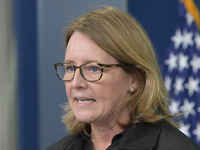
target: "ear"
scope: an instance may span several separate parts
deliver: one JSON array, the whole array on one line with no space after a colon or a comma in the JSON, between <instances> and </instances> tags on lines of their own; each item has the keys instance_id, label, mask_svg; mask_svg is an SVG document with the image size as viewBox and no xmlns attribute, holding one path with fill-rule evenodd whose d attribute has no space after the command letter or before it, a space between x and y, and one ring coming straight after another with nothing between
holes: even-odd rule
<instances>
[{"instance_id":1,"label":"ear","mask_svg":"<svg viewBox=\"0 0 200 150\"><path fill-rule=\"evenodd\" d=\"M139 86L140 85L142 80L144 79L145 75L145 71L144 70L141 66L137 65L135 66L136 70L132 75L131 74L132 78L130 88L134 88L134 90L137 90Z\"/></svg>"},{"instance_id":2,"label":"ear","mask_svg":"<svg viewBox=\"0 0 200 150\"><path fill-rule=\"evenodd\" d=\"M139 80L138 75L134 73L133 75L132 73L131 82L129 89L134 88L134 90L138 90L137 89L139 86Z\"/></svg>"}]
</instances>

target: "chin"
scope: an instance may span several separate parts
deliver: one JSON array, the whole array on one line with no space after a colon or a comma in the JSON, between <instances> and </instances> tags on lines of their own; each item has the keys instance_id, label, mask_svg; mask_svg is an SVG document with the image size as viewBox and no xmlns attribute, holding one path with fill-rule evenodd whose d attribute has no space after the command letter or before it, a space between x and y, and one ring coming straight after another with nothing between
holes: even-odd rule
<instances>
[{"instance_id":1,"label":"chin","mask_svg":"<svg viewBox=\"0 0 200 150\"><path fill-rule=\"evenodd\" d=\"M93 117L88 115L88 113L84 113L86 114L82 113L78 112L80 113L74 113L75 116L77 120L78 120L85 123L89 123L93 122Z\"/></svg>"}]
</instances>

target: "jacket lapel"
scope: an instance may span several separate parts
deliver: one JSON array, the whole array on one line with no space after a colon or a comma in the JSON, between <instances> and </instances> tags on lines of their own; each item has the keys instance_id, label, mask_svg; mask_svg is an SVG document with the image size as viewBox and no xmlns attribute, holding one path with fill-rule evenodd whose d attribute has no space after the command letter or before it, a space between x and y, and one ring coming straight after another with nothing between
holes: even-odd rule
<instances>
[{"instance_id":1,"label":"jacket lapel","mask_svg":"<svg viewBox=\"0 0 200 150\"><path fill-rule=\"evenodd\" d=\"M155 146L160 133L162 127L161 123L151 124L153 123L140 123L130 127L127 132L122 139L121 144L120 142L119 149L122 150L146 150L151 149Z\"/></svg>"}]
</instances>

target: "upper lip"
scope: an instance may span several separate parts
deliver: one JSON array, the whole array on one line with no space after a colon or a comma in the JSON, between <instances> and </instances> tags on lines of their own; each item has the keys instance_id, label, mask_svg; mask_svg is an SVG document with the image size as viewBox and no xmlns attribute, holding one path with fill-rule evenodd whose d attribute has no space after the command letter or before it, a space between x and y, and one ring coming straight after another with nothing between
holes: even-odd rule
<instances>
[{"instance_id":1,"label":"upper lip","mask_svg":"<svg viewBox=\"0 0 200 150\"><path fill-rule=\"evenodd\" d=\"M85 97L74 97L74 100L94 100L96 99Z\"/></svg>"}]
</instances>

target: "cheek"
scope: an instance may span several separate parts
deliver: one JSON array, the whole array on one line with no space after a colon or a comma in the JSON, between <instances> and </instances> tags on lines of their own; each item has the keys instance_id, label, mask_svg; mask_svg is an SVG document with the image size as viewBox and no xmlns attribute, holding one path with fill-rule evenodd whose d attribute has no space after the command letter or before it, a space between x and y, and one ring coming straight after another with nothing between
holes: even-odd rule
<instances>
[{"instance_id":1,"label":"cheek","mask_svg":"<svg viewBox=\"0 0 200 150\"><path fill-rule=\"evenodd\" d=\"M65 85L65 89L67 94L69 90L69 88L67 86L66 82Z\"/></svg>"},{"instance_id":2,"label":"cheek","mask_svg":"<svg viewBox=\"0 0 200 150\"><path fill-rule=\"evenodd\" d=\"M108 77L106 82L103 83L105 83L104 88L105 90L104 91L110 90L108 91L113 92L109 94L118 94L118 92L122 93L126 93L127 90L129 86L129 82L130 82L129 78L122 73L117 73L119 74L115 74L111 75Z\"/></svg>"},{"instance_id":3,"label":"cheek","mask_svg":"<svg viewBox=\"0 0 200 150\"><path fill-rule=\"evenodd\" d=\"M112 82L108 82L101 86L99 88L96 92L98 92L98 94L100 97L100 98L105 100L107 102L105 103L111 102L115 102L115 101L117 102L125 98L127 94L128 93L126 89L128 88L126 87L125 86L122 82L119 82L119 80L114 81L113 79Z\"/></svg>"},{"instance_id":4,"label":"cheek","mask_svg":"<svg viewBox=\"0 0 200 150\"><path fill-rule=\"evenodd\" d=\"M70 99L71 91L70 85L65 83L66 97L67 95L68 101Z\"/></svg>"}]
</instances>

